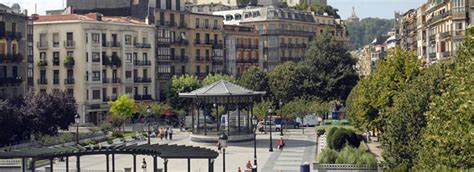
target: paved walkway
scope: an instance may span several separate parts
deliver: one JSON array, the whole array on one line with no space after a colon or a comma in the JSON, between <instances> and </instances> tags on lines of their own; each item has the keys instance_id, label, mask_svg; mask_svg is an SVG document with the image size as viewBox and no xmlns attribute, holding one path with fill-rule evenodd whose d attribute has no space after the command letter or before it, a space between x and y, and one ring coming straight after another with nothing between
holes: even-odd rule
<instances>
[{"instance_id":1,"label":"paved walkway","mask_svg":"<svg viewBox=\"0 0 474 172\"><path fill-rule=\"evenodd\" d=\"M279 133L273 133L273 139L274 152L269 152L269 135L261 133L257 134L257 151L258 167L259 171L268 172L282 171L287 172L298 172L300 165L304 162L312 163L314 159L314 155L316 148L314 128L305 130L305 135L301 134L301 130L289 130L285 135L286 145L285 149L281 152L277 149L277 139L280 138ZM253 142L243 142L241 143L231 143L226 150L226 172L236 172L239 166L244 172L246 163L251 160L253 164ZM81 156L81 168L84 170L105 170L106 159L104 155ZM178 132L174 137L174 141L152 139L152 143L188 145L200 146L213 149L216 149L214 144L199 143L191 142L189 138L189 133L182 133ZM116 170L122 170L128 167L133 167L132 155L115 155L115 162ZM168 165L170 172L187 172L187 164L186 160L182 160L170 159ZM191 160L191 171L196 172L208 171L208 161L207 160ZM225 171L222 169L223 161L223 155L221 154L215 161L214 170L220 172ZM147 162L149 167L153 166L152 156L137 156L137 167L140 167L143 157ZM65 169L65 162L57 162L54 167L56 169ZM75 157L69 157L69 168L75 168ZM158 168L163 168L163 160L158 158ZM151 171L151 168L146 171Z\"/></svg>"}]
</instances>

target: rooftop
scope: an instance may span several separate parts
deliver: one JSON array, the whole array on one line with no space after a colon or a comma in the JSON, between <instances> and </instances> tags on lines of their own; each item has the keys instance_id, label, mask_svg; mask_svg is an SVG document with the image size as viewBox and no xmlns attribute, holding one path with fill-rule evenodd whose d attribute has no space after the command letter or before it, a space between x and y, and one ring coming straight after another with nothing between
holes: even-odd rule
<instances>
[{"instance_id":1,"label":"rooftop","mask_svg":"<svg viewBox=\"0 0 474 172\"><path fill-rule=\"evenodd\" d=\"M98 13L89 13L84 15L80 14L73 14L53 15L37 16L34 22L44 22L65 21L97 21L115 23L120 23L138 25L147 25L146 23L140 20L128 17L110 16L102 16L102 14Z\"/></svg>"}]
</instances>

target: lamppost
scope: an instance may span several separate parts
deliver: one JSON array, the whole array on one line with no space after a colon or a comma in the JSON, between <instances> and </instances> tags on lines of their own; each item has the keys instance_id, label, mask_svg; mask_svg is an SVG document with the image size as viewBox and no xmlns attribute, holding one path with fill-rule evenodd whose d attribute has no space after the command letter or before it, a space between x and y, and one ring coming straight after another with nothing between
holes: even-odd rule
<instances>
[{"instance_id":1,"label":"lamppost","mask_svg":"<svg viewBox=\"0 0 474 172\"><path fill-rule=\"evenodd\" d=\"M76 130L76 144L79 145L79 129L80 117L77 113L75 116Z\"/></svg>"},{"instance_id":2,"label":"lamppost","mask_svg":"<svg viewBox=\"0 0 474 172\"><path fill-rule=\"evenodd\" d=\"M281 99L279 101L279 105L281 118L282 120L281 121L283 122L283 115L282 111L283 107L282 109L283 103ZM285 135L283 133L283 124L280 129L280 136L281 136ZM286 127L288 120L287 122L285 118L285 125Z\"/></svg>"},{"instance_id":3,"label":"lamppost","mask_svg":"<svg viewBox=\"0 0 474 172\"><path fill-rule=\"evenodd\" d=\"M255 169L252 171L255 172L257 171L257 159L256 144L256 134L257 128L258 118L254 115L252 119L252 123L254 131L254 163Z\"/></svg>"},{"instance_id":4,"label":"lamppost","mask_svg":"<svg viewBox=\"0 0 474 172\"><path fill-rule=\"evenodd\" d=\"M228 137L224 132L220 134L219 139L220 144L223 150L223 171L227 171L225 169L225 150L227 146Z\"/></svg>"},{"instance_id":5,"label":"lamppost","mask_svg":"<svg viewBox=\"0 0 474 172\"><path fill-rule=\"evenodd\" d=\"M147 137L148 135L148 143L150 146L151 142L151 138L150 137L151 133L150 128L150 124L147 120L148 129L147 127L148 133ZM146 110L146 111L148 114L149 116L151 112L151 108L149 105Z\"/></svg>"},{"instance_id":6,"label":"lamppost","mask_svg":"<svg viewBox=\"0 0 474 172\"><path fill-rule=\"evenodd\" d=\"M272 111L271 106L269 106L268 109L268 116L270 116L269 123L270 136L269 139L269 152L273 152L273 148L272 137L272 113L271 115Z\"/></svg>"},{"instance_id":7,"label":"lamppost","mask_svg":"<svg viewBox=\"0 0 474 172\"><path fill-rule=\"evenodd\" d=\"M217 122L216 120L217 123L216 124L217 126L216 127L218 132L220 127L219 123L220 125L220 121L218 109L216 102L215 104L214 102L213 106L216 110L216 114Z\"/></svg>"}]
</instances>

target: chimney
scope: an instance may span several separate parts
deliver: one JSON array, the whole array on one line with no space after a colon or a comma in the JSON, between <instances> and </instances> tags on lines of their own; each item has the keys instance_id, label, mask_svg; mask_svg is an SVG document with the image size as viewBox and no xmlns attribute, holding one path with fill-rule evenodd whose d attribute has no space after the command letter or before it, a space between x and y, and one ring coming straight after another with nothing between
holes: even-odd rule
<instances>
[{"instance_id":1,"label":"chimney","mask_svg":"<svg viewBox=\"0 0 474 172\"><path fill-rule=\"evenodd\" d=\"M100 13L96 13L96 20L98 21L102 21L102 16L104 16Z\"/></svg>"}]
</instances>

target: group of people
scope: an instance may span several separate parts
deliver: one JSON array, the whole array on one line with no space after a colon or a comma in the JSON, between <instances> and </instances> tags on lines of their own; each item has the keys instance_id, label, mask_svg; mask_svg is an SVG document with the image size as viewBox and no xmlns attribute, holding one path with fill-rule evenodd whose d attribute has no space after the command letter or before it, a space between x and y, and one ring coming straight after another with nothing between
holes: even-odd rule
<instances>
[{"instance_id":1,"label":"group of people","mask_svg":"<svg viewBox=\"0 0 474 172\"><path fill-rule=\"evenodd\" d=\"M172 129L173 128L167 127L166 129L164 128L160 128L156 131L157 135L158 136L159 136L162 141L163 139L163 138L167 140L170 139L168 140L172 140L174 132Z\"/></svg>"}]
</instances>

